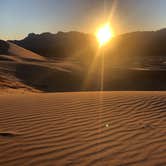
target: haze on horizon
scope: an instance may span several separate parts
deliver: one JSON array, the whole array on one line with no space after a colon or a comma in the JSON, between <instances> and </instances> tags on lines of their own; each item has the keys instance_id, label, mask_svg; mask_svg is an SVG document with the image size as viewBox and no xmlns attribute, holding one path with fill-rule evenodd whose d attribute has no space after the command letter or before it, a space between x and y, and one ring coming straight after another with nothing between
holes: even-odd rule
<instances>
[{"instance_id":1,"label":"haze on horizon","mask_svg":"<svg viewBox=\"0 0 166 166\"><path fill-rule=\"evenodd\" d=\"M1 20L0 37L2 39L20 39L24 37L31 32L38 33L47 32L51 32L55 33L59 31L79 31L87 33L94 33L97 28L106 21L110 22L116 34L134 31L145 30L155 30L160 29L166 27L165 10L166 4L165 0L111 0L46 0L1 0L0 9L0 22Z\"/></svg>"}]
</instances>

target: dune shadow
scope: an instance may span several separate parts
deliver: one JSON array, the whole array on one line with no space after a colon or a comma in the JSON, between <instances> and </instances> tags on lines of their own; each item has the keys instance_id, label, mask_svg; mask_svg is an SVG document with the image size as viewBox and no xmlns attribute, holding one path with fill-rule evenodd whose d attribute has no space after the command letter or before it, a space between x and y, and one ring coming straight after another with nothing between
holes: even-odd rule
<instances>
[{"instance_id":1,"label":"dune shadow","mask_svg":"<svg viewBox=\"0 0 166 166\"><path fill-rule=\"evenodd\" d=\"M103 78L103 90L106 91L162 91L166 90L166 70L141 70L137 69L117 68L113 68L109 67L108 69L104 70L105 72ZM100 91L100 82L102 77L101 76L101 71L97 69L95 72L95 74L91 76L88 86L87 90L95 90Z\"/></svg>"},{"instance_id":2,"label":"dune shadow","mask_svg":"<svg viewBox=\"0 0 166 166\"><path fill-rule=\"evenodd\" d=\"M20 79L26 84L36 89L46 92L57 92L74 91L78 91L81 89L81 85L83 78L80 74L72 72L69 72L61 71L47 67L38 65L21 64L17 64L16 69L16 77Z\"/></svg>"},{"instance_id":3,"label":"dune shadow","mask_svg":"<svg viewBox=\"0 0 166 166\"><path fill-rule=\"evenodd\" d=\"M60 70L54 68L50 68L46 66L39 65L33 64L18 64L16 65L16 69L15 73L16 77L20 79L23 83L36 89L45 92L61 92L84 91L100 91L100 85L101 77L99 69L96 69L95 74L92 75L88 86L83 88L82 86L88 72L86 71L89 69L84 69L83 71L71 70L68 71ZM105 70L103 88L104 91L151 91L166 90L166 70L144 70L130 69L114 68L110 68Z\"/></svg>"},{"instance_id":4,"label":"dune shadow","mask_svg":"<svg viewBox=\"0 0 166 166\"><path fill-rule=\"evenodd\" d=\"M139 91L149 91L166 90L166 79L165 74L166 76L166 71L164 70L144 70L126 69L113 69L106 75L105 76L104 89L107 90L127 90L134 91L132 90Z\"/></svg>"}]
</instances>

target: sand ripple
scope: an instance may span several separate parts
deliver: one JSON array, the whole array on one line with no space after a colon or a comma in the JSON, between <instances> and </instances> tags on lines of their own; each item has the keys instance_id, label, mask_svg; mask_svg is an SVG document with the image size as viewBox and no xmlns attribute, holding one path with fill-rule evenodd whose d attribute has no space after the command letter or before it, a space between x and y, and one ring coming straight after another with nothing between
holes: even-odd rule
<instances>
[{"instance_id":1,"label":"sand ripple","mask_svg":"<svg viewBox=\"0 0 166 166\"><path fill-rule=\"evenodd\" d=\"M0 96L0 165L46 165L50 166L77 165L89 166L94 165L108 166L113 165L121 166L123 165L128 166L132 165L137 166L143 165L152 166L166 166L166 92L106 92L102 93L98 92L83 92L81 93L68 93L46 94L42 94L4 95Z\"/></svg>"}]
</instances>

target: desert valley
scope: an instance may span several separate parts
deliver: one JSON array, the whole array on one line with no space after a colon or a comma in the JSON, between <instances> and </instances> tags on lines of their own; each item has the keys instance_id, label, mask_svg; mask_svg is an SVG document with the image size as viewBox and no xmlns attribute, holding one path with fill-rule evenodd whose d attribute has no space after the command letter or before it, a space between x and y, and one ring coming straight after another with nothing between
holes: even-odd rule
<instances>
[{"instance_id":1,"label":"desert valley","mask_svg":"<svg viewBox=\"0 0 166 166\"><path fill-rule=\"evenodd\" d=\"M165 55L166 51L165 46L158 48L158 43L166 41L166 30L161 30L154 32L138 32L121 35L114 38L114 44L108 45L104 48L105 60L104 65L103 90L100 92L101 82L101 59L100 52L94 37L87 34L76 32L60 32L56 34L47 33L39 34L30 34L22 40L18 41L0 41L0 87L1 91L0 98L0 165L55 165L59 166L64 165L82 165L127 166L131 165L158 166L162 166L166 165L166 94L166 59ZM150 51L148 48L154 48ZM144 41L145 34L147 37Z\"/></svg>"},{"instance_id":2,"label":"desert valley","mask_svg":"<svg viewBox=\"0 0 166 166\"><path fill-rule=\"evenodd\" d=\"M0 0L0 166L166 166L166 18L166 0Z\"/></svg>"}]
</instances>

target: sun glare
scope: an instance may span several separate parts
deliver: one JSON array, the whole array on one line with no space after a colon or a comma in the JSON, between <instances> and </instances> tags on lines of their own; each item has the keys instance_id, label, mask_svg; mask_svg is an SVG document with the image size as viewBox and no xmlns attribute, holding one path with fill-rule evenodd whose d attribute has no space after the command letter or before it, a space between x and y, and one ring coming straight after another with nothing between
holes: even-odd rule
<instances>
[{"instance_id":1,"label":"sun glare","mask_svg":"<svg viewBox=\"0 0 166 166\"><path fill-rule=\"evenodd\" d=\"M112 30L109 24L105 24L103 27L99 28L99 30L97 32L96 36L98 41L100 45L101 46L102 46L108 42L114 35Z\"/></svg>"}]
</instances>

